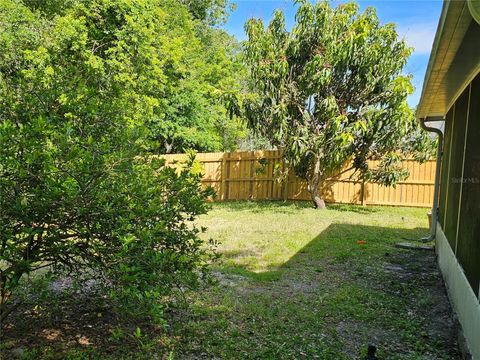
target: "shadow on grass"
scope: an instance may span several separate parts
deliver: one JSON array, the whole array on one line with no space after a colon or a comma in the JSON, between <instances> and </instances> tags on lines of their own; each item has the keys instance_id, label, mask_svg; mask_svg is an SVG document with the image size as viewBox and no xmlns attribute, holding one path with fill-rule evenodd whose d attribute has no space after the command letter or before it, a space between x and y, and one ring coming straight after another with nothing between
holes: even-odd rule
<instances>
[{"instance_id":1,"label":"shadow on grass","mask_svg":"<svg viewBox=\"0 0 480 360\"><path fill-rule=\"evenodd\" d=\"M270 200L272 201L264 200L259 201L255 200L251 201L247 200L230 201L216 202L212 205L217 208L233 212L242 211L248 211L254 213L259 213L269 211L273 211L281 213L293 213L301 209L313 209L312 203L310 201L298 200L294 201L290 200L286 201ZM327 203L327 210L344 211L348 212L363 213L361 214L375 213L379 211L379 207L371 207L347 204L331 203ZM318 215L321 215L320 210Z\"/></svg>"},{"instance_id":2,"label":"shadow on grass","mask_svg":"<svg viewBox=\"0 0 480 360\"><path fill-rule=\"evenodd\" d=\"M243 266L224 265L218 269L226 273L237 274L259 282L254 288L259 292L263 288L268 288L265 282L276 280L288 274L290 285L300 285L292 291L279 287L263 295L263 301L258 305L258 293L251 295L242 293L242 304L251 304L245 307L239 307L241 311L237 318L227 321L222 317L237 316L233 313L222 313L218 308L206 306L203 310L203 316L211 322L197 318L188 324L192 328L183 337L189 341L197 341L195 354L221 354L221 345L231 342L232 352L224 358L235 358L238 336L232 333L236 325L235 320L244 325L249 311L260 311L266 327L255 328L250 322L251 332L244 339L246 351L252 351L262 338L262 346L269 347L270 343L263 338L266 334L282 344L292 340L284 334L303 330L305 339L317 330L322 317L309 316L310 325L305 323L305 318L296 315L310 313L318 304L314 301L305 306L290 301L293 296L302 296L302 283L320 281L328 282L331 265L342 265L341 268L350 268L350 264L367 267L375 263L388 252L403 252L392 248L393 243L403 237L419 238L425 231L424 227L411 229L345 224L332 224L280 266L267 268L265 272L256 273ZM154 354L166 352L169 346L159 344L157 336L164 331L149 323L143 323L135 319L128 323L119 322L109 307L92 297L77 300L74 296L57 303L55 307L51 304L41 313L31 309L24 309L16 314L16 319L3 339L4 351L8 358L15 347L32 348L32 358L42 358L49 354L54 358L57 353L66 358L66 354L76 354L80 358L139 358L152 358ZM334 314L340 311L348 312L355 305L362 305L364 292L360 292L351 306L352 292L342 292L326 305L322 305ZM281 334L275 333L278 326L276 312L278 307L291 322L281 321L282 326L292 325ZM242 256L257 256L249 249L239 249L226 254L231 258ZM142 337L141 342L132 336L137 326L146 334L153 334L151 340ZM346 286L345 282L353 279L334 278L327 286L338 287ZM123 338L108 340L115 334L114 330L122 332ZM296 338L290 346L293 353L301 340ZM259 210L264 206L284 206L277 203L258 204ZM277 358L266 354L250 358ZM186 324L189 318L179 318L177 323ZM225 337L222 341L211 342L220 335ZM277 308L270 305L273 301L277 302ZM208 328L215 336L209 336ZM339 358L332 355L326 359ZM223 329L221 333L216 332L218 328ZM319 281L319 274L325 278ZM358 244L359 239L366 243ZM319 348L326 345L316 344ZM239 207L246 204L239 202ZM271 345L272 349L278 345Z\"/></svg>"},{"instance_id":3,"label":"shadow on grass","mask_svg":"<svg viewBox=\"0 0 480 360\"><path fill-rule=\"evenodd\" d=\"M381 209L377 206L373 207L369 206L365 206L346 204L342 204L336 203L334 204L329 204L328 203L327 208L331 210L350 212L358 213L363 214L375 213L380 211Z\"/></svg>"},{"instance_id":4,"label":"shadow on grass","mask_svg":"<svg viewBox=\"0 0 480 360\"><path fill-rule=\"evenodd\" d=\"M242 350L252 358L297 358L298 348L304 346L305 358L338 359L365 358L367 344L374 343L379 347L379 358L394 358L399 359L422 358L428 354L433 358L460 359L455 338L455 328L441 278L438 272L433 252L405 250L393 247L394 243L406 237L419 239L427 229L374 226L333 223L281 265L259 273L251 271L245 266L227 265L220 270L245 277L249 282L227 277L225 284L213 292L211 297L197 309L205 319L221 319L203 322L197 329L208 334L194 341L204 347L209 343L214 354L230 353L233 359ZM229 256L250 256L248 250L239 250ZM326 335L320 338L311 335L319 333ZM445 326L440 325L439 321L445 321Z\"/></svg>"},{"instance_id":5,"label":"shadow on grass","mask_svg":"<svg viewBox=\"0 0 480 360\"><path fill-rule=\"evenodd\" d=\"M218 269L223 272L243 276L258 281L272 281L277 280L286 273L301 273L307 271L323 272L326 265L339 264L344 264L352 260L358 265L368 266L369 262L377 261L387 253L400 250L392 248L395 243L407 239L420 239L426 232L427 228L415 228L411 229L349 224L331 224L288 260L279 266L269 266L263 271L258 272L248 269L248 265L228 263L223 263ZM229 260L237 257L252 256L256 253L249 249L241 249L224 253L225 259Z\"/></svg>"},{"instance_id":6,"label":"shadow on grass","mask_svg":"<svg viewBox=\"0 0 480 360\"><path fill-rule=\"evenodd\" d=\"M312 208L311 203L304 201L269 201L265 200L259 201L240 200L238 201L232 200L230 201L216 202L213 204L214 208L222 209L233 212L242 211L247 211L251 212L256 213L267 211L286 212L293 212L299 209Z\"/></svg>"}]
</instances>

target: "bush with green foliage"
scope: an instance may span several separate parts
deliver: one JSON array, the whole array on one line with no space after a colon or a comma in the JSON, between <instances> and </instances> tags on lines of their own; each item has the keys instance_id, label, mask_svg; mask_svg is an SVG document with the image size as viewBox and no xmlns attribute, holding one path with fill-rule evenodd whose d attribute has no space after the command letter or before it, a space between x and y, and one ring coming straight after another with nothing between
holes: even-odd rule
<instances>
[{"instance_id":1,"label":"bush with green foliage","mask_svg":"<svg viewBox=\"0 0 480 360\"><path fill-rule=\"evenodd\" d=\"M198 237L200 231L192 221L207 210L205 200L212 192L200 188L200 175L191 157L182 169L167 168L162 160L145 155L150 145L148 139L151 134L148 122L164 110L163 95L169 92L170 79L182 65L181 50L187 40L185 32L193 31L188 10L174 1L134 0L36 1L0 0L0 159L0 319L4 319L15 306L14 290L24 276L41 268L78 273L91 269L93 274L107 276L114 290L141 299L157 298L170 294L174 288L195 285L205 266L215 255Z\"/></svg>"},{"instance_id":2,"label":"bush with green foliage","mask_svg":"<svg viewBox=\"0 0 480 360\"><path fill-rule=\"evenodd\" d=\"M322 209L325 205L319 194L319 187L329 177L338 173L347 162L351 160L359 178L368 177L372 180L387 185L393 185L407 176L400 163L401 156L426 148L417 144L427 139L426 132L421 132L406 99L413 90L411 76L401 73L412 50L399 38L393 24L381 25L373 8L368 8L361 14L356 3L342 4L333 9L328 2L313 3L301 0L296 16L296 23L291 31L287 31L283 13L279 10L266 28L260 19L250 19L246 25L248 39L245 43L245 58L250 70L254 92L244 99L243 107L251 127L267 138L274 145L284 149L285 158L299 176L305 179L315 207ZM381 160L378 168L370 169L367 160Z\"/></svg>"}]
</instances>

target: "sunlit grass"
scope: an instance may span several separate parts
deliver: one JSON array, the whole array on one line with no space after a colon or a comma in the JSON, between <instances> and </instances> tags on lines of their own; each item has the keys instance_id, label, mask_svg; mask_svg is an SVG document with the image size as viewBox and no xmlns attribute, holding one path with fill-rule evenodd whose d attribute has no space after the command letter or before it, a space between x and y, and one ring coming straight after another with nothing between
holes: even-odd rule
<instances>
[{"instance_id":1,"label":"sunlit grass","mask_svg":"<svg viewBox=\"0 0 480 360\"><path fill-rule=\"evenodd\" d=\"M427 232L427 210L422 208L378 207L363 207L347 205L330 205L326 211L314 210L308 202L230 202L214 204L209 214L202 217L200 223L208 228L207 236L220 242L219 252L223 254L222 270L239 271L243 269L258 273L277 270L333 224L378 226L387 229L396 229L385 234L385 238L379 238L379 229L371 233L359 231L354 228L343 227L343 233L333 238L329 237L323 240L323 244L317 244L316 246L328 245L326 250L336 248L340 253L357 248L357 240L369 241L365 246L373 246L379 242L386 243L403 238L415 241ZM415 230L407 235L398 232L402 229Z\"/></svg>"}]
</instances>

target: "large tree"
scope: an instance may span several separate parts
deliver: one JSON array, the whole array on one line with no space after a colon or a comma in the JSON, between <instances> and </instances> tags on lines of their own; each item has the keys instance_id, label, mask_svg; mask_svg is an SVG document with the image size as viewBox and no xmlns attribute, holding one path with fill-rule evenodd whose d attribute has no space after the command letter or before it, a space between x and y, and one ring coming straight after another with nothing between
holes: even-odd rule
<instances>
[{"instance_id":1,"label":"large tree","mask_svg":"<svg viewBox=\"0 0 480 360\"><path fill-rule=\"evenodd\" d=\"M162 106L157 109L148 123L151 133L151 152L162 153L184 152L188 149L194 149L201 152L234 150L236 146L236 139L244 136L246 132L244 124L237 119L228 116L224 99L225 94L238 91L241 86L240 81L245 74L244 67L239 58L239 47L234 38L223 31L198 21L188 21L175 29L176 41L169 44L175 56L171 63L166 80L165 91L159 92L158 96Z\"/></svg>"},{"instance_id":2,"label":"large tree","mask_svg":"<svg viewBox=\"0 0 480 360\"><path fill-rule=\"evenodd\" d=\"M200 175L191 162L181 171L165 167L163 162L145 155L150 136L149 121L163 111L162 94L169 94L168 79L177 60L178 44L185 40L172 29L188 28L190 21L189 11L177 2L149 0L22 1L18 0L0 0L0 159L0 323L15 306L14 290L25 275L43 267L56 271L67 270L79 273L92 268L93 274L108 276L112 289L135 295L131 299L154 301L170 293L173 287L192 285L211 254L197 236L200 231L192 222L197 215L206 211L205 199L210 192L200 189Z\"/></svg>"},{"instance_id":3,"label":"large tree","mask_svg":"<svg viewBox=\"0 0 480 360\"><path fill-rule=\"evenodd\" d=\"M358 176L391 185L408 174L400 167L401 152L409 152L415 137L425 137L418 129L413 114L406 101L407 97L413 90L411 76L401 73L412 50L398 36L393 24L381 25L373 7L360 14L357 3L342 4L333 9L328 2L311 3L307 1L301 1L296 15L296 22L291 31L287 31L283 13L279 10L266 28L260 19L250 19L246 24L248 39L245 43L245 58L250 70L254 91L245 101L246 115L252 128L264 135L275 145L284 149L285 158L299 176L305 179L315 207L322 209L325 205L319 194L319 187L330 176L339 172L348 160L352 162ZM381 160L379 167L372 169L368 167L368 159Z\"/></svg>"},{"instance_id":4,"label":"large tree","mask_svg":"<svg viewBox=\"0 0 480 360\"><path fill-rule=\"evenodd\" d=\"M150 141L146 146L150 152L157 154L184 152L189 149L200 151L227 151L236 149L236 139L246 136L246 126L240 120L228 117L224 101L224 94L237 91L245 74L244 67L239 57L239 43L218 26L225 21L231 7L225 0L158 0L144 2L147 7L161 8L163 12L157 19L165 26L150 29L158 39L157 46L161 46L163 65L161 84L152 96L159 104L150 115L146 124L150 133L149 137ZM23 3L48 18L67 12L75 6L82 3L89 7L87 0L24 0ZM122 0L117 5L122 6Z\"/></svg>"}]
</instances>

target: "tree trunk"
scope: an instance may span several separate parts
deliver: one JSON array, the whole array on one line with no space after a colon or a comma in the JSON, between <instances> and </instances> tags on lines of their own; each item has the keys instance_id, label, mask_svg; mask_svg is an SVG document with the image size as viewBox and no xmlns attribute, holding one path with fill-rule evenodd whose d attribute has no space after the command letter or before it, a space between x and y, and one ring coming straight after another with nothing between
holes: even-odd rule
<instances>
[{"instance_id":1,"label":"tree trunk","mask_svg":"<svg viewBox=\"0 0 480 360\"><path fill-rule=\"evenodd\" d=\"M173 148L173 146L174 140L172 139L173 140L169 143L166 138L164 141L165 152L166 154L170 154Z\"/></svg>"},{"instance_id":2,"label":"tree trunk","mask_svg":"<svg viewBox=\"0 0 480 360\"><path fill-rule=\"evenodd\" d=\"M311 197L313 204L316 209L326 209L326 206L324 200L320 198L317 194L311 193Z\"/></svg>"},{"instance_id":3,"label":"tree trunk","mask_svg":"<svg viewBox=\"0 0 480 360\"><path fill-rule=\"evenodd\" d=\"M308 183L308 190L311 196L311 199L313 203L314 208L319 209L327 209L324 200L320 197L319 192L319 187L321 179L320 160L319 158L316 158L312 176Z\"/></svg>"}]
</instances>

